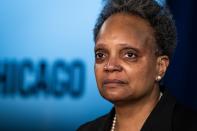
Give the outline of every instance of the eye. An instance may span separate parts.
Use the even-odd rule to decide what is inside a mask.
[[[105,58],[105,54],[99,51],[95,53],[95,59],[97,60],[101,60]]]
[[[131,52],[127,52],[127,54],[126,52],[124,56],[127,58],[131,59],[135,59],[137,56],[135,53]]]
[[[139,53],[137,52],[140,52],[136,49],[131,47],[126,47],[122,48],[120,52],[121,56],[124,60],[135,61],[136,61]]]

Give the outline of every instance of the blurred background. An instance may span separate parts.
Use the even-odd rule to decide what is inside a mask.
[[[57,130],[74,131],[81,124],[106,113],[111,109],[112,105],[100,97],[98,93],[93,70],[94,58],[93,47],[94,49],[93,35],[92,31],[98,15],[103,5],[103,0],[85,0],[81,1],[63,0],[0,0],[0,129],[9,130],[15,130],[19,129],[30,130]],[[164,84],[167,85],[169,91],[182,103],[193,108],[197,108],[197,83],[195,74],[197,74],[196,53],[197,46],[195,41],[196,35],[196,21],[195,10],[196,0],[187,1],[183,0],[172,0],[170,1],[158,0],[159,4],[163,4],[168,3],[176,21],[178,33],[178,44],[174,58],[164,80]]]

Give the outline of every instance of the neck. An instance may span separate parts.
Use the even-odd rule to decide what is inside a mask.
[[[153,109],[155,107],[159,100],[160,94],[159,87],[155,87],[149,94],[145,95],[141,98],[137,100],[129,102],[122,104],[115,104],[115,109],[117,118],[117,122],[116,129],[120,130],[120,129],[125,131],[129,130],[136,131],[140,131],[145,121],[148,117]]]

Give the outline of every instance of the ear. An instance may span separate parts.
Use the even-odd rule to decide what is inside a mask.
[[[169,65],[169,57],[165,55],[163,56],[159,56],[157,59],[157,68],[156,81],[160,81],[161,78],[163,78],[166,72]]]

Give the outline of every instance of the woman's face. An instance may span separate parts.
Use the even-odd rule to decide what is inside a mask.
[[[153,30],[146,21],[136,16],[120,13],[111,16],[105,21],[101,28],[96,41],[95,48],[95,71],[96,79],[99,91],[102,96],[106,99],[112,102],[118,102],[136,100],[144,96],[153,91],[157,84],[155,80],[158,75],[158,62],[157,58],[155,54],[156,46],[155,41],[153,35]]]

